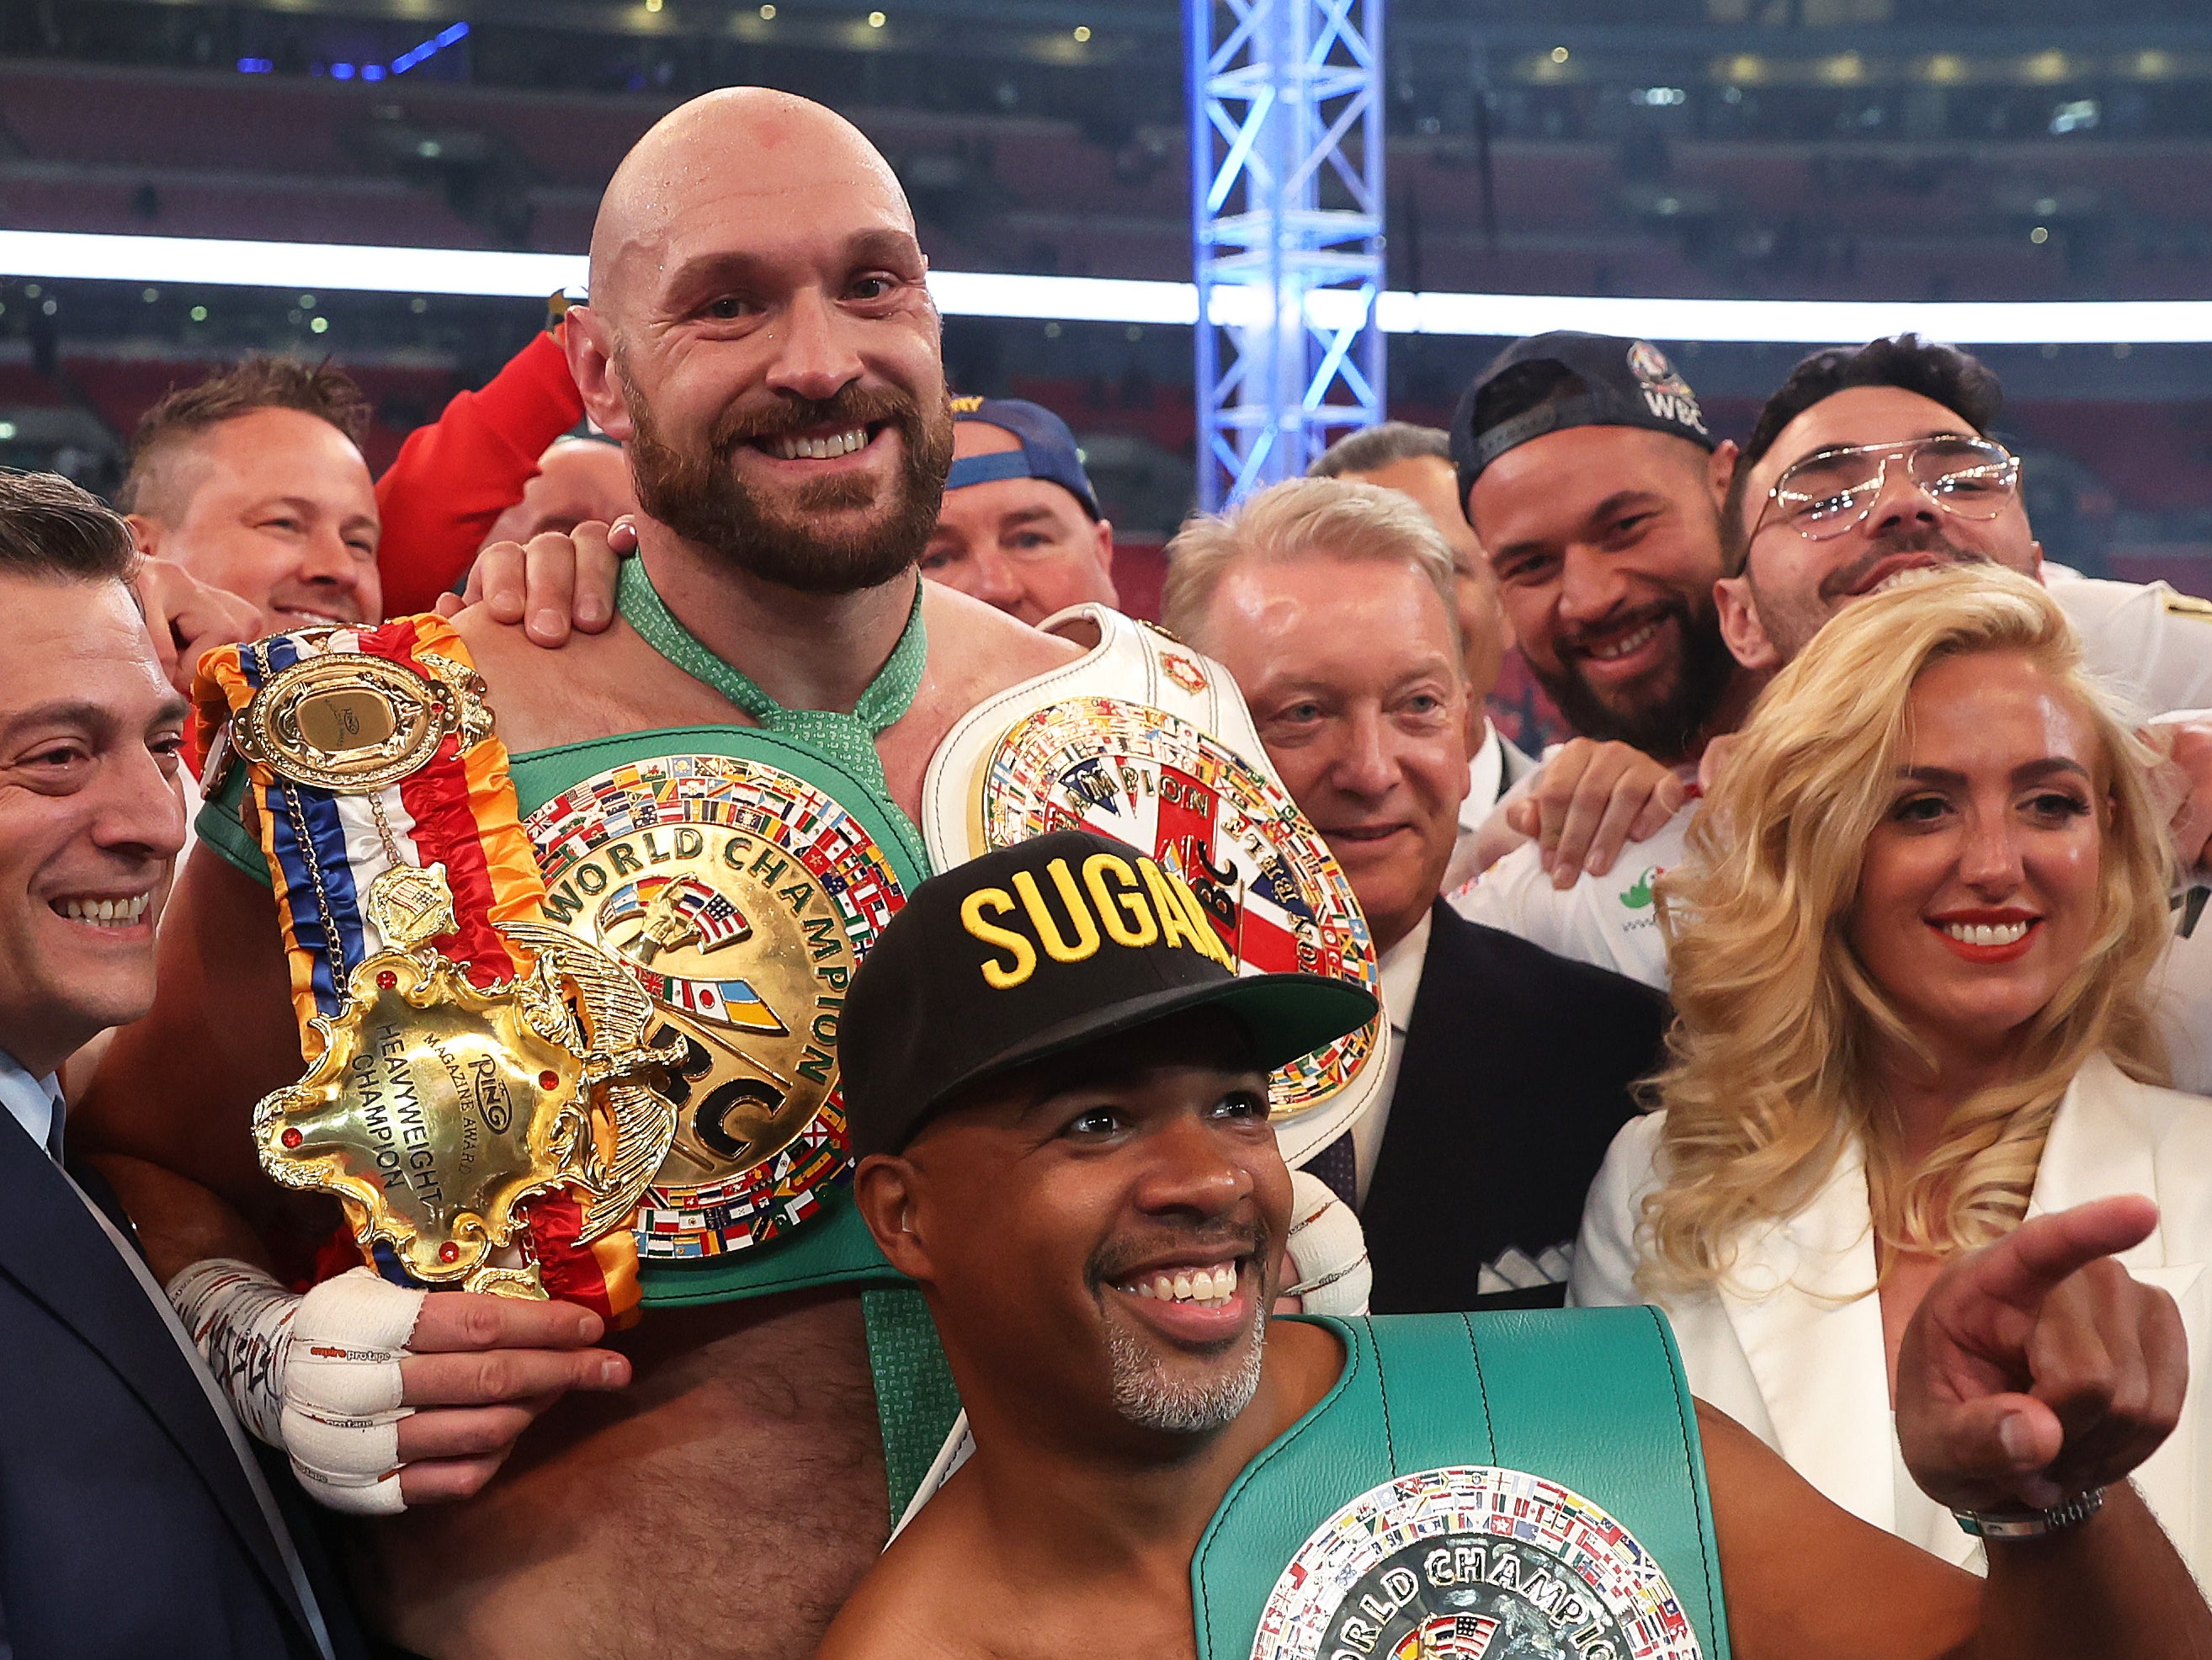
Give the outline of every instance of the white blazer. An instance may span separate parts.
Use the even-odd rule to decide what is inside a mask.
[[[1760,1225],[1741,1242],[1734,1272],[1723,1287],[1665,1299],[1694,1393],[1753,1431],[1826,1497],[1856,1516],[1958,1565],[1981,1569],[1980,1547],[1905,1474],[1890,1413],[1880,1299],[1873,1294],[1875,1252],[1862,1147],[1854,1137],[1828,1180],[1803,1210],[1786,1220]],[[2203,1379],[2212,1323],[2203,1266],[2212,1250],[2212,1099],[2139,1085],[2101,1055],[2083,1067],[2059,1104],[2027,1208],[2032,1216],[2115,1194],[2145,1193],[2160,1206],[2157,1231],[2118,1259],[2136,1278],[2175,1297],[2187,1330],[2191,1380],[2177,1431],[2134,1475],[2138,1487],[2201,1583],[2212,1584],[2212,1395]],[[1633,1120],[1617,1134],[1585,1207],[1568,1300],[1580,1305],[1633,1304],[1644,1300],[1632,1283],[1641,1198],[1656,1185],[1662,1113]]]

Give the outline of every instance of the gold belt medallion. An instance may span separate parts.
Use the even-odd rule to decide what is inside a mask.
[[[635,1218],[640,1259],[676,1261],[726,1255],[776,1239],[819,1214],[822,1195],[849,1170],[836,1048],[846,992],[862,953],[904,897],[886,854],[853,813],[811,782],[763,761],[691,754],[644,759],[580,781],[526,820],[546,885],[545,915],[598,952],[618,960],[653,1004],[648,1037],[676,1050],[665,1088],[678,1111],[672,1144]]]
[[[263,1165],[280,1183],[338,1195],[362,1243],[387,1242],[410,1274],[434,1285],[542,1297],[537,1266],[509,1250],[524,1223],[518,1208],[530,1196],[567,1187],[585,1201],[585,1241],[625,1225],[669,1146],[674,1113],[647,1080],[676,1055],[645,1043],[650,1002],[619,966],[554,927],[514,922],[498,931],[537,959],[528,976],[482,988],[428,943],[455,926],[443,866],[388,869],[372,885],[367,903],[387,946],[352,970],[341,1012],[311,1022],[322,1047],[306,1077],[258,1103],[252,1128]]]

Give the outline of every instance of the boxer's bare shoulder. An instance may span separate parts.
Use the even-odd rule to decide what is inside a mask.
[[[985,1660],[1003,1651],[1025,1624],[1024,1609],[1004,1620],[1005,1590],[974,1513],[976,1494],[957,1474],[881,1555],[843,1606],[824,1638],[816,1660]]]
[[[982,1512],[987,1502],[969,1471],[962,1471],[937,1495],[869,1571],[831,1624],[816,1660],[1052,1660],[1079,1654],[1089,1660],[1195,1660],[1187,1557],[1164,1573],[1140,1552],[1124,1554],[1102,1538],[1097,1559],[1081,1563],[1055,1560],[1045,1551],[1008,1560]]]
[[[931,644],[927,685],[964,711],[985,698],[1078,659],[1084,650],[1066,640],[1046,634],[969,596],[937,583],[924,584],[924,618]]]
[[[575,634],[557,651],[534,645],[520,626],[501,623],[479,605],[461,611],[452,620],[490,690],[500,735],[511,755],[659,727],[712,724],[753,724],[748,716],[656,651],[623,620],[599,635]]]

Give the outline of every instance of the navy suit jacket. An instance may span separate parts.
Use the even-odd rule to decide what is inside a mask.
[[[16,1660],[313,1660],[319,1652],[273,1535],[221,1422],[145,1290],[62,1174],[9,1114],[0,1110],[0,1628]],[[341,1660],[364,1652],[302,1497],[284,1472],[270,1482],[296,1517],[292,1531]]]
[[[1383,1314],[1560,1305],[1565,1282],[1515,1292],[1480,1292],[1480,1270],[1513,1246],[1531,1260],[1576,1239],[1584,1200],[1616,1132],[1637,1110],[1630,1088],[1659,1066],[1672,1007],[1662,995],[1620,975],[1558,957],[1516,936],[1466,921],[1440,899],[1433,909],[1431,936],[1379,1155],[1361,1214],[1373,1268],[1372,1311]]]

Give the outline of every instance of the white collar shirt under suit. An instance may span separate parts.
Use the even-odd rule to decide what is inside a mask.
[[[63,1110],[58,1079],[52,1073],[40,1079],[33,1076],[4,1049],[0,1049],[0,1104],[20,1123],[36,1145],[52,1151],[55,1128]]]

